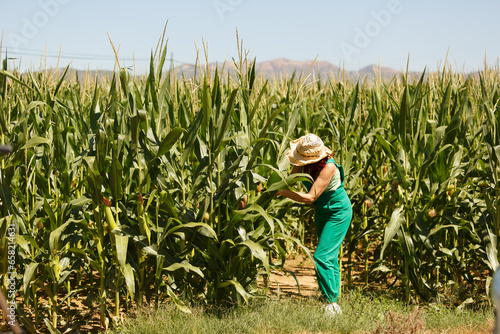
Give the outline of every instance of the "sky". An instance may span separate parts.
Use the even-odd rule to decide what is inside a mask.
[[[38,69],[48,67],[64,67],[69,64],[75,69],[114,69],[115,58],[109,37],[118,51],[121,67],[134,67],[140,71],[147,71],[150,57],[162,35],[167,21],[166,32],[168,57],[177,65],[196,62],[196,48],[200,50],[200,57],[205,58],[203,43],[207,46],[209,62],[221,62],[238,57],[236,30],[246,52],[258,62],[281,58],[296,60],[323,60],[352,71],[373,64],[400,70],[407,68],[416,71],[441,69],[447,59],[448,64],[461,71],[475,71],[484,68],[485,58],[489,66],[497,66],[500,53],[500,1],[494,0],[357,0],[353,1],[301,0],[186,0],[182,1],[40,0],[3,0],[0,21],[2,60],[6,55],[12,59],[9,64],[24,69]]]

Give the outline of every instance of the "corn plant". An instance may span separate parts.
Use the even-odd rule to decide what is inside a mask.
[[[119,68],[108,78],[70,78],[71,69],[25,72],[9,71],[5,59],[0,70],[0,142],[13,144],[14,152],[0,158],[0,233],[5,236],[7,224],[16,224],[16,263],[23,303],[17,310],[24,325],[32,332],[55,331],[79,316],[72,310],[77,298],[83,297],[90,310],[98,310],[102,329],[120,321],[122,312],[145,302],[156,306],[169,299],[187,313],[192,302],[229,307],[259,294],[258,278],[271,279],[273,270],[281,270],[290,253],[301,249],[310,256],[306,243],[314,248],[314,209],[273,196],[275,191],[287,187],[301,190],[307,175],[289,176],[285,153],[290,141],[312,131],[323,138],[347,173],[346,186],[355,214],[343,248],[344,287],[360,284],[369,289],[374,282],[400,293],[405,300],[439,298],[455,286],[475,296],[476,303],[487,301],[490,279],[498,264],[498,235],[500,227],[498,172],[498,73],[487,68],[475,77],[444,70],[439,73],[424,73],[417,78],[399,74],[389,81],[353,82],[336,73],[325,79],[298,72],[272,81],[258,75],[255,62],[242,55],[222,69],[207,67],[191,77],[164,70],[167,48],[162,42],[151,58],[147,76],[132,76],[127,69]],[[0,241],[2,286],[6,290],[6,237]]]

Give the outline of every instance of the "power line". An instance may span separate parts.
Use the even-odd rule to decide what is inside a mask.
[[[20,57],[24,56],[28,57],[33,56],[44,58],[45,57],[53,59],[85,60],[110,60],[114,61],[116,58],[113,56],[92,54],[88,54],[61,52],[61,54],[57,53],[57,54],[32,49],[28,49],[18,48],[10,52],[7,48],[3,47],[6,57],[11,55],[20,56]],[[119,57],[119,60],[126,61],[135,61],[142,62],[151,60],[151,58],[137,57],[139,58],[131,57]],[[192,64],[177,60],[171,59],[166,59],[170,62],[177,63],[183,65],[192,65]]]
[[[27,49],[21,48],[15,48],[14,50],[10,50],[6,47],[4,47],[6,53],[21,55],[36,56],[45,56],[45,51],[40,51],[40,50],[25,48]],[[66,55],[63,57],[88,57],[102,59],[108,59],[115,58],[108,55],[85,54],[65,52],[61,52],[61,55]],[[59,57],[59,53],[47,52],[47,56],[52,58],[53,57]]]

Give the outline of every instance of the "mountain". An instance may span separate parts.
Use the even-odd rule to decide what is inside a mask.
[[[261,75],[269,80],[284,78],[288,78],[295,72],[296,78],[300,77],[304,78],[307,75],[309,79],[321,77],[323,79],[330,77],[340,81],[344,78],[355,81],[371,81],[377,78],[385,80],[389,80],[393,79],[395,75],[402,72],[391,68],[369,65],[357,71],[347,71],[327,61],[315,60],[297,61],[284,58],[278,58],[273,60],[258,62],[255,65],[257,76]],[[89,71],[73,70],[73,69],[68,72],[67,79],[74,80],[77,76],[80,82],[87,80],[93,81],[97,80],[100,81],[105,78],[111,78],[113,71],[105,70]],[[204,64],[200,65],[198,64],[196,70],[194,64],[185,63],[170,69],[178,76],[183,76],[187,78],[206,70]],[[236,72],[233,64],[228,62],[220,63],[209,63],[210,72],[213,74],[216,68],[220,71],[223,71],[234,77]],[[422,73],[419,72],[410,72],[417,77]],[[62,70],[60,69],[55,72],[62,75]]]
[[[370,81],[380,76],[383,79],[392,79],[398,72],[397,70],[390,68],[371,65],[365,67],[357,71],[347,71],[327,61],[316,60],[298,61],[292,60],[285,58],[279,58],[268,61],[257,62],[255,67],[258,74],[270,79],[275,79],[292,75],[295,72],[297,76],[313,75],[316,79],[319,76],[323,78],[332,77],[338,78],[345,77],[352,80],[358,80],[362,81],[366,80]],[[182,74],[186,77],[194,75],[194,64],[184,64],[174,69],[178,74]],[[212,63],[208,65],[213,71],[216,65],[219,71],[223,68],[234,75],[234,66],[229,63],[222,64],[220,63]],[[199,67],[197,71],[199,73]]]
[[[339,67],[332,64],[326,61],[315,61],[313,64],[313,61],[295,61],[284,58],[280,58],[272,60],[261,62],[256,64],[256,70],[266,74],[274,74],[285,73],[289,74],[295,71],[298,73],[307,73],[310,69],[312,72],[324,74],[325,73],[331,73],[338,72]]]

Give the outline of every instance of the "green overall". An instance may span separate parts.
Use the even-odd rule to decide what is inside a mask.
[[[324,191],[314,203],[316,210],[316,220],[317,234],[319,242],[314,254],[316,266],[316,274],[320,290],[323,296],[328,303],[332,303],[337,301],[339,295],[340,283],[340,271],[338,259],[339,254],[339,250],[349,227],[352,217],[352,208],[350,200],[343,186],[345,178],[343,168],[336,163],[334,159],[328,159],[326,163],[335,163],[340,172],[341,184],[335,191]],[[312,185],[306,183],[306,187],[310,190]]]

